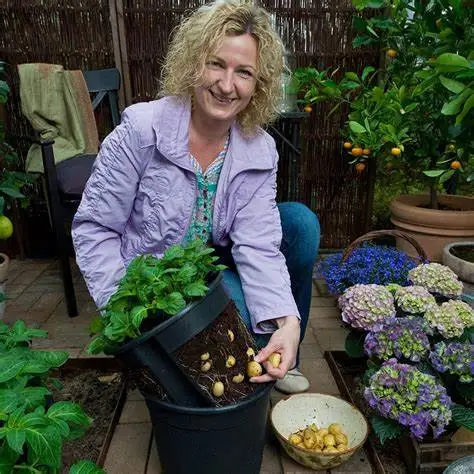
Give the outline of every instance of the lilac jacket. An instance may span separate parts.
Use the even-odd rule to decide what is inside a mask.
[[[129,263],[134,257],[144,254],[162,255],[166,248],[182,241],[188,228],[196,198],[197,184],[188,150],[188,129],[190,118],[190,102],[168,97],[160,100],[133,105],[123,112],[121,124],[104,140],[73,222],[72,235],[78,264],[94,300],[99,308],[103,307],[114,292]],[[289,276],[284,257],[279,250],[281,239],[281,226],[279,212],[275,202],[277,165],[278,157],[273,139],[263,130],[254,138],[245,138],[237,124],[231,130],[229,146],[219,180],[215,201],[213,224],[213,243],[219,245],[226,245],[233,241],[232,253],[241,279],[243,291],[255,333],[268,332],[268,323],[262,327],[261,323],[278,317],[299,314],[291,292]]]

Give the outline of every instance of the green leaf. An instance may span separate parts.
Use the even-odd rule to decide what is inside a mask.
[[[468,60],[464,57],[453,53],[444,53],[439,56],[433,64],[439,71],[446,72],[453,72],[465,69],[470,69],[470,65]]]
[[[451,178],[455,172],[455,170],[449,170],[442,174],[439,180],[440,185],[442,183],[443,183]]]
[[[34,452],[41,460],[42,464],[55,468],[59,468],[61,463],[61,438],[56,428],[52,426],[48,426],[46,427],[34,427],[26,429],[26,441]]]
[[[91,419],[86,415],[84,411],[80,405],[69,401],[55,402],[48,410],[46,414],[47,418],[54,420],[62,420],[69,424],[74,424],[88,427],[91,423]]]
[[[423,174],[431,178],[436,178],[442,175],[445,171],[446,170],[425,170],[427,171],[423,171]]]
[[[199,282],[194,282],[196,283],[192,283],[185,288],[184,291],[186,295],[186,296],[195,297],[199,297],[203,296],[207,293],[208,289],[209,288],[205,285]]]
[[[474,92],[472,92],[470,96],[466,101],[463,108],[462,112],[457,116],[456,120],[456,124],[460,124],[463,120],[465,117],[474,106]]]
[[[349,121],[349,126],[351,130],[355,133],[359,134],[366,133],[366,129],[359,123],[355,121]]]
[[[88,346],[87,351],[89,354],[99,354],[103,352],[105,347],[104,340],[105,339],[101,336],[97,336],[90,342]]]
[[[442,108],[441,113],[444,115],[454,115],[458,114],[461,109],[462,105],[470,95],[473,91],[470,89],[465,89],[462,93],[449,102],[445,103]]]
[[[97,316],[92,319],[88,329],[89,330],[89,334],[97,334],[101,332],[104,328],[105,327],[102,316]]]
[[[352,358],[356,358],[364,356],[364,346],[365,334],[360,332],[354,331],[350,331],[345,340],[345,350],[348,355]]]
[[[462,426],[471,431],[474,431],[474,410],[458,404],[454,404],[452,408],[452,419],[454,423],[458,426]]]
[[[357,74],[353,72],[347,72],[344,74],[345,78],[349,79],[349,80],[354,82],[359,83],[359,78]]]
[[[106,474],[104,470],[97,466],[96,464],[89,460],[81,460],[73,465],[70,469],[69,474]]]
[[[6,358],[0,361],[0,383],[3,383],[15,377],[19,374],[26,364],[25,360],[13,360],[10,358]]]
[[[186,303],[181,293],[177,292],[171,292],[164,300],[164,304],[163,311],[173,316],[186,307]]]
[[[371,424],[377,437],[382,445],[388,440],[398,438],[404,434],[405,430],[402,425],[395,421],[390,419],[385,418],[379,415],[375,415],[371,417]]]
[[[446,77],[441,75],[440,78],[439,76],[440,81],[445,88],[454,93],[457,94],[463,91],[466,87],[463,83],[460,82]]]
[[[366,79],[371,73],[376,71],[375,67],[370,66],[366,66],[363,71],[361,77],[362,81],[365,81]]]
[[[135,306],[131,311],[131,315],[130,315],[132,323],[135,327],[135,328],[139,328],[144,319],[146,319],[146,318],[148,314],[148,310],[145,306],[139,305],[140,306]]]
[[[11,428],[7,434],[6,439],[10,448],[17,452],[17,453],[22,454],[23,450],[23,446],[25,442],[26,436],[25,431],[20,428]]]
[[[0,448],[0,474],[11,474],[14,472],[13,467],[16,463],[19,457],[18,453],[11,449],[7,443],[3,443],[3,444]]]

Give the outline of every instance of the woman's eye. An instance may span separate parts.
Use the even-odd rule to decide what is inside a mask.
[[[239,71],[239,74],[245,77],[250,77],[248,78],[252,77],[252,73],[250,71],[246,70],[243,70]]]
[[[213,67],[221,67],[221,63],[220,63],[216,61],[209,61],[208,64],[209,65]]]

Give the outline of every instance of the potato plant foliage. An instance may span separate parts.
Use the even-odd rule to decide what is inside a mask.
[[[111,297],[104,310],[102,317],[96,318],[90,328],[92,334],[97,334],[88,347],[88,353],[114,353],[121,344],[141,335],[140,327],[145,319],[153,317],[159,321],[177,314],[192,302],[204,296],[208,289],[206,282],[210,275],[224,269],[225,266],[216,264],[217,257],[213,255],[214,249],[206,246],[201,240],[194,240],[188,244],[171,246],[160,259],[151,255],[139,256],[132,260],[116,291]]]
[[[62,401],[53,403],[48,385],[55,382],[49,377],[50,371],[63,365],[68,358],[68,352],[31,350],[30,339],[47,337],[46,331],[28,328],[23,321],[19,320],[11,327],[5,324],[0,324],[0,474],[9,474],[13,472],[20,472],[58,474],[61,470],[62,443],[81,437],[89,427],[92,421],[78,404],[68,401]],[[90,463],[77,465],[82,469],[71,472],[98,473],[96,465]],[[84,470],[83,467],[92,466],[97,470]]]

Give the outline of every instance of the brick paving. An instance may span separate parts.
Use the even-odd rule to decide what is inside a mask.
[[[34,343],[36,347],[68,350],[72,358],[90,357],[85,350],[88,343],[87,329],[91,320],[96,314],[96,309],[78,269],[72,265],[79,311],[79,317],[69,319],[67,315],[58,265],[54,260],[35,260],[12,260],[5,291],[8,299],[3,321],[10,323],[19,319],[48,331],[50,339]],[[108,452],[104,467],[108,474],[161,474],[161,470],[147,409],[140,393],[131,391],[128,396]],[[346,331],[339,322],[339,314],[333,298],[326,295],[323,283],[318,282],[314,287],[309,324],[301,349],[301,368],[311,381],[310,391],[314,391],[338,395],[339,391],[323,355],[325,350],[343,350]],[[280,450],[278,443],[269,429],[260,474],[301,474],[315,472],[294,462]],[[351,460],[338,468],[319,472],[333,473],[371,474],[372,469],[364,451],[360,451]],[[271,397],[272,405],[285,396],[274,390]]]

